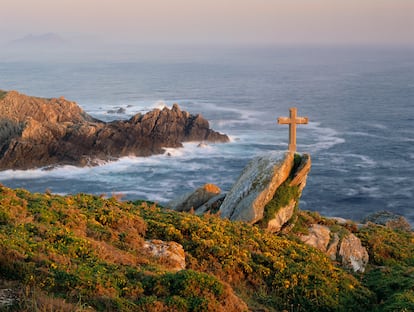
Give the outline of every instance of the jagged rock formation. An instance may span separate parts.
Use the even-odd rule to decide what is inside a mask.
[[[70,164],[83,166],[96,164],[100,160],[111,160],[124,156],[146,156],[163,153],[165,147],[182,147],[182,142],[195,141],[228,142],[229,138],[225,135],[214,131],[209,128],[209,123],[200,115],[192,115],[180,109],[176,103],[172,108],[156,109],[143,115],[139,113],[126,121],[115,121],[107,123],[97,120],[88,115],[74,102],[61,98],[46,99],[27,96],[14,91],[2,93],[0,100],[0,170],[9,169],[24,169],[62,164]]]

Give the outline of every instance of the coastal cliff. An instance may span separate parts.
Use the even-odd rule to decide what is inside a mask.
[[[107,123],[93,118],[86,113],[74,102],[66,100],[62,97],[49,99],[27,96],[14,91],[2,92],[0,99],[0,170],[11,169],[25,169],[66,164],[81,166],[94,165],[102,161],[112,160],[124,156],[146,156],[163,153],[165,148],[173,148],[182,147],[182,143],[192,141],[225,142],[230,141],[228,137],[210,129],[208,121],[200,115],[193,115],[180,109],[176,103],[172,108],[156,109],[145,114],[137,114],[128,120],[118,120]]]

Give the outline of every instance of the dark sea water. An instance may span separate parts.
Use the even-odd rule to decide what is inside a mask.
[[[228,134],[233,140],[228,144],[211,144],[204,148],[197,147],[197,143],[187,143],[183,149],[168,150],[171,156],[161,155],[144,158],[126,158],[94,168],[78,168],[67,166],[52,170],[6,171],[0,172],[0,183],[10,187],[20,187],[41,193],[47,189],[62,194],[83,192],[100,194],[123,193],[127,199],[147,199],[164,203],[205,183],[215,183],[225,191],[229,189],[250,159],[267,151],[287,149],[288,127],[276,124],[277,116],[288,116],[288,107],[297,106],[299,116],[308,116],[311,124],[298,126],[298,151],[311,153],[313,165],[300,205],[302,209],[317,210],[323,215],[344,217],[358,220],[369,213],[384,209],[403,214],[414,224],[414,50],[403,48],[358,47],[348,48],[340,47],[300,48],[262,48],[217,50],[213,53],[188,52],[168,57],[168,51],[153,57],[132,54],[88,59],[23,60],[9,57],[0,59],[0,89],[14,90],[31,95],[47,97],[63,96],[78,103],[82,108],[95,117],[104,120],[128,118],[133,114],[176,103],[183,109],[193,113],[200,113],[209,120],[212,128]],[[122,107],[127,111],[123,114],[111,114],[107,112]]]

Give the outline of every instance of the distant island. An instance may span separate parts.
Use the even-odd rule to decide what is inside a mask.
[[[92,117],[82,110],[75,102],[69,101],[62,97],[48,99],[29,96],[13,91],[0,91],[0,170],[11,169],[25,169],[69,164],[79,166],[92,166],[104,161],[109,161],[125,156],[147,156],[164,153],[164,148],[175,148],[182,147],[182,143],[191,141],[220,142],[229,142],[228,136],[210,129],[209,122],[200,115],[193,115],[180,109],[176,103],[172,108],[156,109],[145,114],[137,114],[128,120],[120,120],[109,122],[103,122]]]
[[[29,34],[21,38],[16,39],[9,42],[9,45],[17,47],[32,46],[38,46],[49,47],[54,46],[54,47],[58,46],[62,46],[68,42],[62,37],[58,34],[54,33],[45,33],[43,34]]]

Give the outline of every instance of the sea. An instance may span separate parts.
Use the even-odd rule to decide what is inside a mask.
[[[357,46],[262,46],[258,47],[165,47],[92,53],[25,58],[13,55],[0,57],[0,90],[15,90],[28,95],[51,98],[63,96],[67,99],[75,101],[89,114],[104,121],[129,118],[134,115],[177,103],[183,110],[204,116],[212,128],[228,135],[232,140],[226,144],[217,144],[193,142],[185,143],[183,148],[167,149],[165,154],[148,157],[126,157],[94,167],[59,166],[53,169],[9,170],[0,172],[0,183],[11,188],[24,188],[34,192],[50,191],[59,194],[91,193],[122,196],[126,200],[145,199],[163,204],[206,183],[214,183],[227,193],[248,162],[257,156],[273,151],[286,151],[288,142],[288,125],[277,125],[278,116],[288,116],[290,107],[297,107],[299,116],[307,116],[310,124],[297,126],[298,153],[311,153],[312,167],[300,203],[300,209],[316,211],[323,215],[349,218],[357,221],[374,212],[385,210],[404,215],[414,226],[414,49],[407,47]]]

